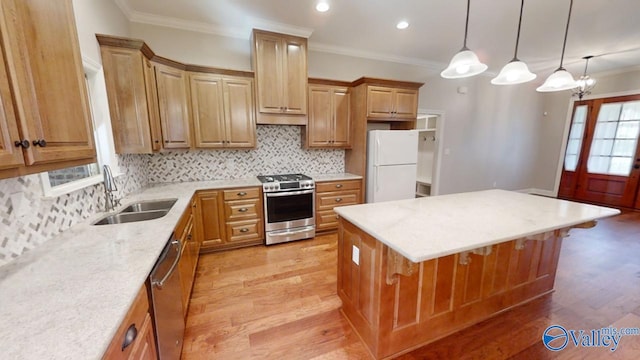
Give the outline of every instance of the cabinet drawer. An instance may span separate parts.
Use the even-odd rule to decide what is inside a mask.
[[[356,190],[350,191],[344,191],[318,194],[317,201],[317,210],[330,210],[337,206],[351,205],[359,203],[360,192]]]
[[[324,210],[316,212],[316,230],[319,231],[334,229],[337,229],[338,225],[338,215],[332,210]]]
[[[261,223],[259,219],[250,220],[233,222],[226,222],[226,229],[228,237],[228,242],[232,243],[235,242],[241,242],[248,241],[257,240],[262,238],[262,227]]]
[[[330,192],[346,190],[360,190],[361,186],[361,180],[349,180],[345,181],[316,182],[316,192],[320,193],[325,192]]]
[[[141,336],[136,337],[135,340],[122,350],[123,343],[128,330],[131,328],[135,328],[138,333],[143,329],[143,325],[148,314],[149,310],[149,305],[146,287],[143,285],[141,289],[117,331],[109,347],[105,353],[103,359],[129,359],[138,341],[144,341]]]
[[[225,201],[230,200],[236,200],[247,199],[260,198],[260,188],[243,188],[241,189],[224,190],[223,195]]]
[[[258,209],[261,204],[260,199],[251,199],[247,200],[225,201],[225,215],[226,221],[233,221],[245,219],[250,219],[257,218],[259,213]]]

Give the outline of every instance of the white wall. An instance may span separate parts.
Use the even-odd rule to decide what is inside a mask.
[[[96,33],[121,36],[129,36],[129,22],[113,0],[73,0],[73,4],[81,51],[82,55],[100,64],[101,62],[99,46],[95,37]]]
[[[533,167],[537,160],[541,98],[535,90],[535,85],[530,83],[511,86],[491,86],[489,76],[478,76],[472,78],[453,80],[446,80],[439,77],[432,77],[420,91],[420,108],[445,110],[443,145],[444,153],[442,157],[440,194],[478,190],[492,188],[495,182],[497,188],[515,190],[532,188],[534,184],[533,177],[537,170]],[[458,87],[466,87],[466,93],[462,94],[458,92]]]
[[[543,95],[543,111],[548,114],[541,118],[541,125],[539,142],[538,146],[540,150],[537,162],[534,187],[552,192],[556,191],[557,185],[556,177],[561,159],[563,156],[562,145],[567,136],[564,131],[567,124],[570,120],[568,116],[572,108],[572,100],[577,99],[571,97],[571,91],[556,93],[550,93]],[[598,81],[591,94],[584,99],[595,98],[623,92],[629,92],[640,93],[640,68],[634,68],[623,72],[596,74],[589,74]]]

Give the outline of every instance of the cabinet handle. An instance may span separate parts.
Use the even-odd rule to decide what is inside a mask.
[[[236,196],[245,196],[248,194],[245,192],[240,192],[236,194],[238,195]]]
[[[344,186],[341,184],[336,184],[335,187],[337,188],[341,188]]]
[[[248,209],[246,208],[240,208],[238,211],[243,213],[248,211]]]
[[[336,197],[335,202],[340,202],[344,199],[340,198],[337,198]]]
[[[192,234],[188,234],[187,237],[187,241],[190,241],[192,238]]]
[[[249,229],[247,228],[244,228],[240,229],[241,234],[242,233],[245,233],[249,231]]]
[[[135,341],[138,332],[135,326],[135,324],[131,324],[127,330],[125,334],[121,349],[123,351],[131,344]]]
[[[25,139],[20,141],[15,141],[14,143],[16,147],[21,147],[25,149],[28,149],[30,146],[30,144],[28,140]]]
[[[47,146],[47,142],[43,139],[38,139],[40,140],[34,140],[33,143],[34,146],[46,147]]]
[[[159,140],[155,140],[154,143],[157,143],[155,144],[159,143]]]

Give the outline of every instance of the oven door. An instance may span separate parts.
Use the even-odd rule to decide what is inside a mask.
[[[269,231],[285,229],[289,229],[306,226],[315,225],[315,198],[313,189],[305,189],[307,190],[286,191],[271,193],[264,193],[265,221],[265,230]]]

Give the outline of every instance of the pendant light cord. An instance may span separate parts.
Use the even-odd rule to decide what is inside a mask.
[[[467,0],[467,11],[466,18],[465,29],[464,42],[462,50],[468,50],[467,45],[468,24],[469,22],[470,4],[470,0]]]
[[[520,33],[521,29],[522,18],[523,12],[524,0],[522,0],[521,5],[519,20],[517,35],[515,49],[514,53],[514,57],[512,61],[519,61],[519,59],[517,57],[519,42]]]
[[[587,75],[587,71],[589,60],[594,56],[586,56],[582,58],[586,60],[586,62],[583,76],[586,77]]]
[[[567,38],[571,16],[573,1],[574,0],[570,0],[570,5],[568,17],[565,32],[563,47],[561,56],[561,60],[559,69],[564,69],[563,66],[563,61],[565,50],[567,39]]]

